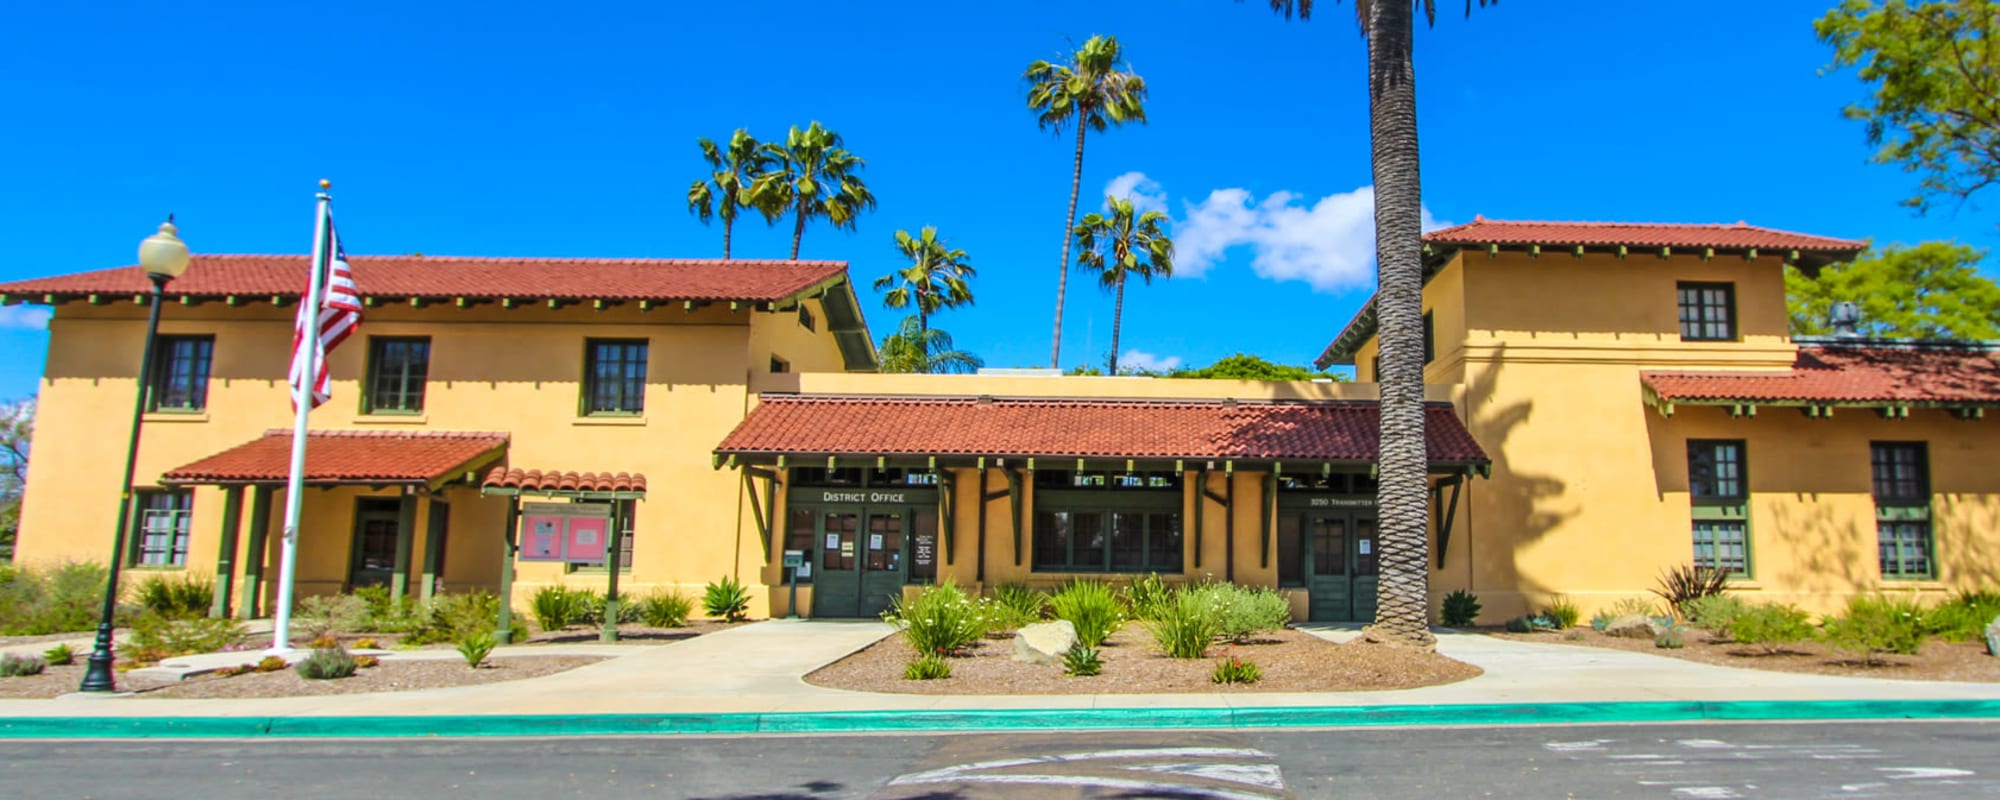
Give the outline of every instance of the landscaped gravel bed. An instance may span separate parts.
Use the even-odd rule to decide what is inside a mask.
[[[210,699],[221,698],[259,698],[392,692],[465,686],[542,677],[604,660],[595,656],[522,656],[493,657],[479,669],[471,669],[461,660],[385,661],[375,667],[358,670],[353,677],[327,680],[306,680],[291,669],[267,673],[250,673],[227,678],[212,675],[196,676],[179,682],[165,683],[118,675],[118,689],[133,692],[140,698]],[[42,675],[0,678],[0,699],[46,699],[76,691],[85,672],[80,659],[77,665],[48,668]],[[254,663],[256,658],[246,658],[246,663]]]
[[[1937,641],[1926,642],[1916,656],[1879,655],[1880,664],[1870,664],[1853,654],[1816,642],[1784,644],[1777,653],[1767,653],[1762,647],[1711,641],[1711,633],[1692,629],[1683,634],[1685,646],[1679,649],[1656,648],[1653,639],[1615,638],[1584,627],[1570,631],[1523,634],[1489,631],[1495,637],[1521,641],[1619,649],[1731,667],[1854,677],[1938,681],[2000,682],[2000,657],[1987,655],[1983,644],[1971,642],[1949,643]]]
[[[1012,639],[983,639],[964,656],[947,659],[953,670],[950,678],[920,681],[903,679],[903,668],[914,652],[901,636],[892,636],[807,676],[805,681],[816,686],[857,691],[927,694],[967,694],[976,695],[1296,692],[1332,692],[1394,690],[1450,683],[1481,675],[1481,669],[1437,654],[1360,642],[1338,645],[1290,628],[1266,635],[1247,645],[1215,645],[1204,659],[1171,659],[1159,653],[1144,626],[1134,624],[1115,634],[1100,649],[1103,674],[1091,677],[1068,677],[1059,665],[1039,665],[1012,661]],[[1254,684],[1215,685],[1210,678],[1218,659],[1231,655],[1256,663],[1264,677]]]

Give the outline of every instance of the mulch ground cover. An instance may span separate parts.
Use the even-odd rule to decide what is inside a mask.
[[[1709,632],[1689,629],[1683,633],[1684,647],[1679,649],[1656,648],[1652,639],[1611,637],[1585,627],[1568,631],[1522,634],[1488,630],[1489,635],[1505,639],[1625,650],[1731,667],[1840,676],[1933,681],[2000,682],[2000,657],[1987,655],[1983,643],[1926,641],[1916,656],[1878,654],[1876,663],[1817,642],[1803,642],[1785,645],[1770,653],[1763,647],[1715,641]]]
[[[1295,630],[1282,630],[1242,645],[1215,645],[1204,659],[1172,659],[1160,653],[1146,629],[1136,623],[1113,635],[1099,650],[1103,665],[1102,674],[1090,677],[1067,677],[1060,666],[1014,662],[1012,637],[983,639],[964,656],[947,659],[953,670],[949,679],[905,680],[902,672],[915,651],[897,634],[808,675],[805,681],[816,686],[857,691],[923,694],[1008,695],[1377,691],[1411,688],[1456,682],[1480,675],[1480,668],[1433,653],[1359,642],[1338,645]],[[1263,679],[1253,684],[1216,684],[1210,679],[1218,660],[1232,655],[1257,664]]]
[[[494,658],[478,669],[469,668],[462,660],[412,661],[386,661],[374,667],[360,670],[346,679],[304,680],[291,669],[266,673],[250,673],[229,677],[203,675],[176,682],[156,682],[120,674],[117,679],[118,690],[133,692],[140,698],[212,699],[217,698],[261,698],[391,692],[464,686],[534,678],[549,675],[604,660],[595,656],[511,656]],[[41,675],[0,678],[0,699],[46,699],[77,691],[85,670],[81,662],[68,666],[50,666]]]

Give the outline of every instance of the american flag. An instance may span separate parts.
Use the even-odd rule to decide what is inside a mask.
[[[331,209],[325,211],[325,246],[316,249],[328,263],[315,263],[312,268],[325,271],[322,303],[313,310],[308,299],[302,298],[296,318],[289,381],[295,409],[304,380],[307,333],[316,316],[319,334],[314,341],[313,356],[312,407],[317,407],[331,398],[330,381],[326,355],[355,331],[361,322],[361,299],[349,264],[334,228]],[[312,276],[308,275],[307,294],[309,298]]]

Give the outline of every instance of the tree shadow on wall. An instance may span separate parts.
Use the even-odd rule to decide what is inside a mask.
[[[1530,399],[1499,406],[1483,402],[1501,388],[1507,362],[1507,345],[1497,344],[1485,369],[1471,373],[1465,390],[1467,426],[1492,462],[1492,482],[1503,489],[1482,493],[1488,499],[1471,517],[1480,527],[1517,530],[1508,553],[1481,556],[1469,528],[1464,532],[1471,554],[1482,559],[1506,558],[1512,561],[1512,587],[1525,594],[1548,593],[1556,589],[1525,572],[1518,561],[1520,548],[1543,539],[1563,523],[1577,515],[1578,510],[1564,499],[1569,484],[1552,473],[1535,471],[1532,464],[1519,462],[1510,457],[1511,443],[1533,416],[1534,404]],[[1463,567],[1446,560],[1446,573]]]

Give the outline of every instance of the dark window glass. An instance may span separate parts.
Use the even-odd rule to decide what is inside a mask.
[[[183,566],[186,561],[192,511],[192,492],[187,490],[172,491],[144,491],[138,495],[139,515],[138,526],[139,534],[136,544],[134,561],[139,565],[152,566]]]
[[[1325,576],[1342,575],[1346,573],[1346,532],[1344,518],[1311,518],[1309,529],[1313,550],[1314,574]]]
[[[205,336],[164,336],[157,340],[154,366],[149,395],[149,409],[155,411],[175,411],[198,412],[206,408],[206,392],[212,361],[213,338]]]
[[[798,310],[798,321],[799,325],[809,331],[814,331],[816,328],[816,322],[814,316],[805,304],[801,303]]]
[[[1183,536],[1180,525],[1180,515],[1171,513],[1151,513],[1146,516],[1147,538],[1148,543],[1146,569],[1150,571],[1169,572],[1181,572],[1184,558]]]
[[[1678,289],[1679,324],[1682,339],[1694,341],[1729,341],[1735,339],[1733,284],[1680,283]]]
[[[1182,486],[1182,473],[1170,471],[1155,471],[1122,473],[1100,472],[1082,472],[1063,470],[1036,470],[1034,484],[1037,489],[1069,490],[1074,489],[1159,490],[1176,490]]]
[[[1288,514],[1277,519],[1277,553],[1279,582],[1281,586],[1295,586],[1304,584],[1304,538],[1302,534],[1301,518],[1295,514]]]
[[[1932,575],[1931,556],[1931,530],[1929,521],[1878,521],[1878,539],[1882,574],[1887,577],[1923,578]]]
[[[1687,445],[1690,493],[1695,500],[1740,500],[1746,496],[1743,456],[1744,446],[1741,441],[1690,440]]]
[[[586,414],[638,414],[644,411],[644,394],[647,372],[648,342],[641,340],[601,340],[588,342],[585,384]]]
[[[1348,485],[1348,475],[1339,472],[1325,475],[1279,475],[1278,480],[1279,491],[1303,491],[1327,493],[1346,493]]]
[[[1747,569],[1747,525],[1740,521],[1710,520],[1696,520],[1693,524],[1693,559],[1695,564],[1730,573],[1745,573]]]
[[[822,515],[826,537],[831,537],[836,547],[821,547],[821,567],[825,570],[852,571],[856,568],[856,550],[859,544],[858,540],[860,520],[858,514],[846,512],[827,512]]]
[[[1924,444],[1920,443],[1878,443],[1871,444],[1871,459],[1874,498],[1878,504],[1909,505],[1928,505],[1930,492]]]
[[[1035,519],[1034,556],[1034,567],[1038,569],[1058,569],[1070,564],[1070,544],[1073,538],[1073,521],[1070,512],[1038,512]]]
[[[1433,313],[1425,312],[1422,317],[1423,349],[1423,358],[1425,366],[1432,363],[1435,356],[1435,342]]]
[[[775,355],[770,357],[769,371],[774,374],[790,373],[790,366],[788,362]]]
[[[913,513],[911,539],[911,553],[909,581],[919,583],[930,583],[935,580],[938,554],[938,513],[933,509],[918,509]]]
[[[367,401],[367,413],[417,413],[423,411],[429,359],[429,340],[424,338],[392,338],[379,337],[371,339]]]
[[[1372,475],[1359,473],[1351,475],[1349,493],[1372,496],[1378,493],[1378,479]]]
[[[1144,568],[1147,551],[1146,540],[1146,515],[1135,513],[1114,513],[1110,515],[1112,520],[1111,571],[1136,571]]]
[[[1374,576],[1378,574],[1379,556],[1376,521],[1369,519],[1357,519],[1355,525],[1356,549],[1355,576]]]
[[[815,512],[809,509],[798,508],[790,510],[786,517],[785,550],[801,552],[807,564],[813,563],[815,537],[814,522]],[[806,574],[798,577],[799,584],[811,584],[810,569]],[[784,569],[782,579],[788,581],[793,577],[790,569]]]
[[[865,562],[867,571],[882,572],[897,572],[901,570],[903,549],[903,516],[899,513],[869,514],[868,536],[865,545],[867,555]]]
[[[790,469],[790,485],[795,486],[828,487],[861,487],[864,473],[862,469],[852,467],[829,470],[822,467],[796,467]]]

